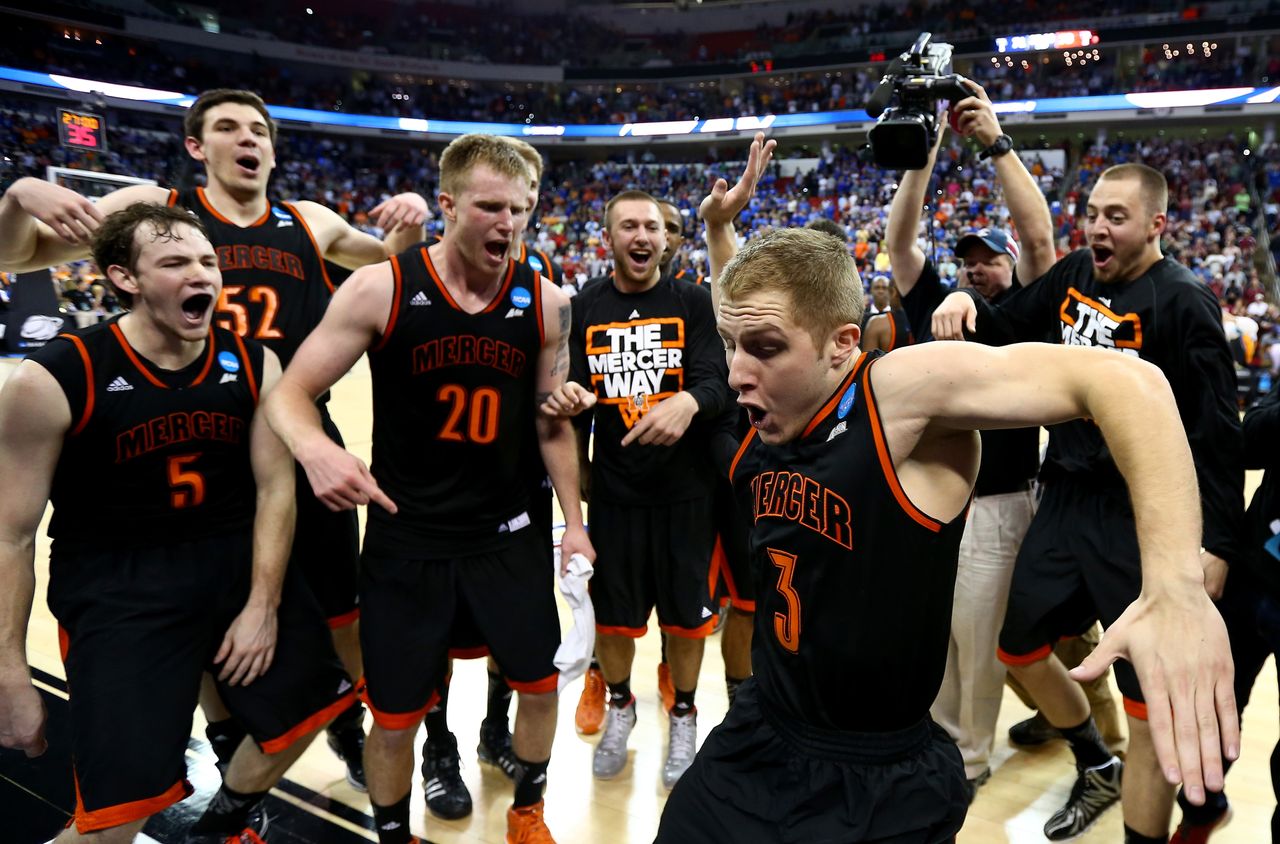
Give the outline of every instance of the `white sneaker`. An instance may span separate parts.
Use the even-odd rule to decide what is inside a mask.
[[[678,715],[673,712],[669,715],[670,726],[668,752],[663,772],[663,784],[668,790],[673,787],[693,761],[696,753],[697,739],[696,709],[685,715]]]
[[[610,779],[618,775],[624,768],[628,759],[627,746],[629,736],[636,723],[635,700],[633,696],[631,701],[623,707],[616,707],[611,704],[606,716],[604,733],[594,752],[592,770],[593,776],[599,779]]]

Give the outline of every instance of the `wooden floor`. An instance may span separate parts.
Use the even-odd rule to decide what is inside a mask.
[[[589,772],[594,741],[575,734],[572,714],[582,682],[575,683],[564,693],[547,788],[547,819],[560,844],[651,842],[666,796],[660,782],[666,725],[658,710],[656,674],[659,643],[654,629],[639,642],[632,684],[638,698],[638,723],[631,740],[632,762],[614,782],[595,782]],[[1014,750],[1003,738],[1008,726],[1029,714],[1012,693],[1005,693],[990,782],[981,789],[959,840],[962,844],[1035,844],[1044,840],[1041,828],[1048,816],[1066,799],[1074,776],[1069,752],[1061,741],[1031,752]],[[483,714],[486,683],[483,661],[458,662],[451,690],[450,722],[463,753],[463,774],[475,800],[475,813],[464,821],[442,822],[426,815],[420,782],[414,783],[414,831],[436,844],[500,844],[505,838],[505,811],[511,799],[511,784],[496,770],[478,765],[473,750]],[[368,799],[346,786],[341,763],[318,741],[289,773],[289,782],[272,793],[285,815],[284,825],[295,824],[283,840],[325,842],[376,841],[368,815]],[[1228,794],[1234,806],[1235,819],[1212,840],[1217,844],[1255,844],[1266,839],[1273,804],[1268,759],[1280,729],[1274,662],[1267,663],[1245,719],[1243,756],[1228,778]],[[352,451],[368,460],[371,418],[368,371],[363,362],[334,389],[331,409]],[[57,648],[56,626],[44,603],[48,544],[42,535],[37,557],[39,581],[28,646],[30,665],[55,677],[63,676]],[[709,640],[698,696],[700,731],[703,735],[722,719],[727,705],[718,637]],[[1080,841],[1095,844],[1120,842],[1123,834],[1119,808],[1114,808]],[[192,752],[191,777],[205,793],[217,783],[208,754]],[[0,793],[0,842],[27,843],[9,836],[16,807]],[[0,378],[7,376],[17,361],[0,361]],[[202,738],[202,724],[198,714],[195,735]],[[148,832],[158,840],[167,840],[149,827]]]

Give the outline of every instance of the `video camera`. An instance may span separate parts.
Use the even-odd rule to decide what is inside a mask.
[[[964,83],[966,78],[952,72],[953,45],[932,41],[931,33],[923,31],[909,49],[891,62],[881,82],[869,99],[865,110],[879,120],[868,133],[874,159],[879,166],[891,169],[921,169],[927,165],[929,153],[937,138],[937,102],[946,100],[954,103],[975,94]],[[885,109],[896,95],[898,106]]]

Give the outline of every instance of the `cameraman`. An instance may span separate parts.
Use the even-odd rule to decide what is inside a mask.
[[[1015,558],[1035,508],[1032,486],[1039,464],[1039,428],[982,431],[982,462],[975,489],[976,496],[961,543],[954,600],[951,640],[942,688],[930,714],[956,741],[964,760],[971,796],[990,775],[989,760],[1007,671],[996,657],[998,633],[1002,625]],[[959,284],[971,286],[989,301],[999,301],[1020,287],[1018,279],[1035,280],[1055,263],[1052,220],[1042,192],[1002,131],[985,91],[975,82],[965,81],[975,94],[952,106],[957,134],[977,140],[984,158],[991,158],[1022,247],[1001,229],[984,229],[961,238],[954,250],[963,263]],[[926,257],[917,242],[921,214],[946,125],[940,119],[938,135],[925,169],[905,171],[890,210],[886,239],[894,280],[917,342],[932,340],[931,313],[951,290],[943,286],[934,262]]]

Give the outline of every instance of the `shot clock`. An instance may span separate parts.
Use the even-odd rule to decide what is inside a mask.
[[[58,115],[59,138],[62,146],[83,150],[106,151],[107,147],[105,119],[99,115],[59,108]]]

